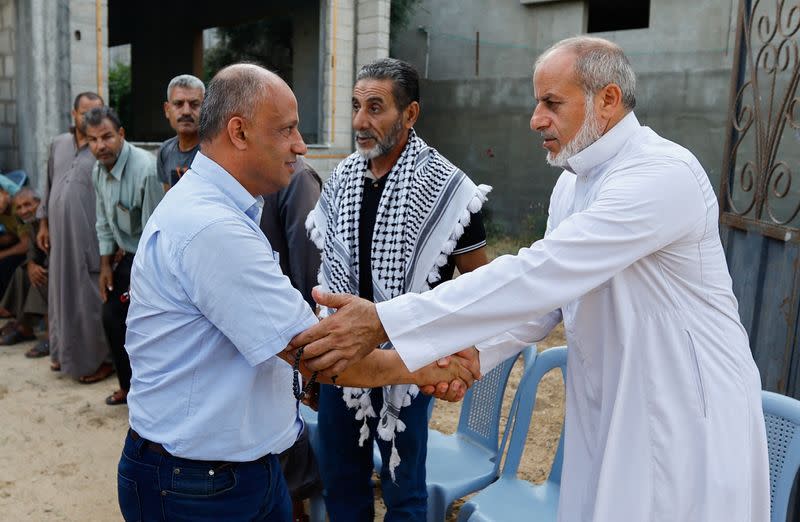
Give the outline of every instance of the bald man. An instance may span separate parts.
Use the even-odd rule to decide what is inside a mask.
[[[200,119],[201,150],[179,184],[169,191],[144,228],[131,273],[131,294],[126,344],[133,371],[128,399],[130,428],[118,467],[119,504],[125,520],[291,520],[291,502],[277,455],[294,444],[302,427],[297,405],[306,388],[281,352],[295,335],[318,321],[309,306],[283,273],[259,225],[264,195],[288,186],[299,159],[307,150],[298,130],[297,102],[289,86],[282,79],[256,65],[238,64],[221,70],[209,84]],[[405,369],[396,353],[385,350],[340,374],[338,382],[349,385],[378,386],[390,383],[434,384],[459,378],[472,383],[469,361],[451,363],[448,367],[431,366],[413,375]]]

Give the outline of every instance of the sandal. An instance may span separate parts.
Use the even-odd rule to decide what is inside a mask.
[[[8,334],[0,336],[0,345],[12,345],[37,339],[35,335],[27,335],[23,334],[17,330],[15,330]]]
[[[61,371],[61,367],[60,363],[56,362],[51,362],[50,366],[50,370],[54,372],[59,372]]]
[[[106,404],[111,406],[118,405],[127,404],[127,392],[121,390],[117,390],[106,398],[105,401]]]
[[[0,335],[7,335],[13,333],[16,329],[18,324],[17,321],[13,320],[8,322],[1,328],[0,329]]]
[[[32,348],[25,353],[25,357],[30,358],[38,358],[50,355],[49,340],[42,340]]]
[[[103,362],[93,374],[87,375],[79,377],[78,382],[82,384],[91,384],[99,382],[104,380],[113,374],[114,370],[112,364],[107,362]]]

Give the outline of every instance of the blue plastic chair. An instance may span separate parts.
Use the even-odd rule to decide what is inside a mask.
[[[514,520],[532,520],[541,521],[556,520],[558,508],[563,450],[563,427],[553,463],[547,480],[539,485],[517,478],[517,473],[524,450],[539,383],[544,375],[552,369],[560,368],[566,381],[567,347],[559,347],[546,350],[540,353],[531,367],[526,370],[515,396],[509,416],[509,426],[506,431],[511,430],[509,446],[502,472],[500,478],[464,504],[459,512],[458,521],[493,521],[502,522]]]
[[[778,394],[762,390],[762,402],[766,427],[769,457],[770,477],[771,522],[786,522],[792,486],[800,468],[800,401]]]
[[[27,173],[23,170],[14,170],[3,174],[13,182],[19,187],[25,186],[28,178]]]
[[[21,170],[16,170],[4,174],[0,174],[0,189],[4,190],[9,193],[9,195],[13,197],[20,190],[27,180],[27,174]]]
[[[428,522],[443,522],[452,503],[459,498],[485,487],[497,479],[500,459],[505,441],[499,445],[500,419],[504,393],[509,376],[517,357],[511,357],[482,377],[465,395],[456,434],[445,435],[435,430],[429,430],[426,469],[428,500]],[[536,347],[527,347],[523,352],[526,362],[536,358]]]
[[[527,371],[530,366],[532,365],[536,358],[537,352],[534,346],[526,349],[522,352],[524,363],[524,371]],[[379,471],[382,467],[382,457],[376,441],[374,447],[373,455],[374,469]],[[435,399],[430,402],[427,415],[429,423],[436,403]],[[505,447],[505,437],[501,446],[501,447]],[[511,359],[513,367],[513,362],[517,359]]]

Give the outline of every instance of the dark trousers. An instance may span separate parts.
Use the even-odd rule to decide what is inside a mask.
[[[301,501],[322,493],[323,486],[318,469],[316,458],[310,443],[308,430],[306,427],[298,438],[294,445],[279,455],[279,461],[293,501]]]
[[[146,440],[133,437],[128,433],[118,467],[118,499],[121,512],[126,521],[184,521],[188,522],[217,521],[235,522],[243,521],[291,522],[292,518],[292,507],[287,487],[276,455],[268,455],[255,461],[243,463],[226,463],[189,460],[158,453],[149,448]]]
[[[125,349],[126,327],[126,321],[129,305],[129,299],[121,297],[129,291],[131,270],[134,254],[126,253],[122,260],[118,263],[113,272],[113,290],[108,293],[107,301],[103,304],[102,317],[104,329],[110,349],[112,360],[118,377],[120,388],[126,391],[130,390],[131,370],[129,358]]]
[[[26,259],[26,255],[22,254],[5,257],[6,258],[0,259],[0,297],[4,294],[12,278],[15,271]]]
[[[373,463],[373,438],[377,432],[377,418],[369,419],[370,436],[361,448],[358,444],[360,429],[363,422],[355,420],[355,410],[348,408],[342,399],[342,390],[330,385],[322,385],[320,392],[318,426],[320,443],[317,453],[319,468],[325,488],[325,503],[331,522],[372,522],[374,518],[374,499],[372,479]],[[426,520],[427,500],[425,465],[427,451],[428,409],[431,397],[420,394],[408,406],[401,409],[400,418],[406,425],[405,431],[396,434],[396,447],[402,461],[395,470],[396,481],[392,481],[388,467],[391,451],[391,443],[379,439],[378,443],[384,465],[380,471],[382,495],[387,511],[384,520],[389,522]],[[383,402],[381,389],[374,389],[371,394],[372,405],[376,413],[380,412]]]

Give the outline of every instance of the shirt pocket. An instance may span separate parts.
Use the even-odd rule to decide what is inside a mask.
[[[142,233],[141,216],[141,208],[138,207],[130,208],[125,207],[122,203],[117,203],[115,210],[115,214],[117,225],[121,231],[130,236],[138,236]]]

